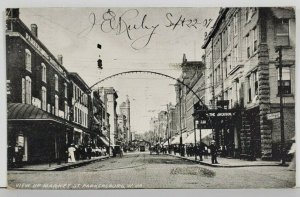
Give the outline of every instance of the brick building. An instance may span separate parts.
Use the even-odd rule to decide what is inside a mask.
[[[210,105],[212,109],[216,109],[218,101],[227,101],[228,107],[235,114],[234,121],[229,121],[225,128],[215,128],[214,136],[220,146],[226,147],[234,147],[235,156],[245,155],[249,158],[278,159],[279,153],[280,132],[279,119],[268,120],[266,115],[279,110],[279,91],[283,92],[284,96],[284,107],[285,135],[287,142],[295,135],[295,68],[295,11],[291,8],[228,8],[220,9],[219,15],[210,33],[206,38],[202,47],[205,51],[206,77],[207,85],[205,102]],[[276,59],[278,55],[275,51],[277,46],[283,46],[283,86],[282,90],[279,89],[278,66]]]
[[[25,25],[19,17],[19,9],[6,9],[6,41],[7,85],[8,89],[7,93],[8,113],[8,157],[9,165],[15,163],[17,159],[16,155],[21,154],[22,161],[28,163],[62,162],[67,160],[66,149],[72,143],[76,145],[86,145],[90,143],[95,143],[100,134],[100,128],[92,128],[93,124],[93,103],[91,99],[91,92],[88,86],[80,76],[76,73],[71,73],[66,70],[63,65],[63,57],[60,55],[56,58],[38,38],[38,25],[32,24],[30,29]],[[107,111],[103,112],[108,117]],[[107,124],[108,121],[103,121]]]

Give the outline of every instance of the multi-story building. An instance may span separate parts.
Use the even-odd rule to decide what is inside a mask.
[[[100,90],[101,98],[103,98],[103,100],[107,114],[106,115],[106,123],[107,121],[109,122],[108,133],[110,141],[110,145],[114,145],[117,140],[118,126],[116,109],[117,107],[117,101],[116,101],[118,97],[117,93],[113,87],[102,87],[98,90]]]
[[[117,117],[118,115],[118,132],[117,137],[118,135],[117,139],[118,138],[121,144],[126,144],[124,143],[128,144],[127,137],[127,130],[128,132],[127,125],[127,121],[126,116],[122,114],[118,114]]]
[[[69,119],[68,115],[71,104],[68,99],[70,83],[68,76],[68,72],[62,65],[62,56],[56,59],[52,53],[48,50],[38,38],[38,27],[34,24],[31,25],[31,30],[19,19],[19,9],[7,9],[7,18],[6,22],[7,28],[6,32],[7,60],[7,82],[9,89],[7,96],[8,108],[8,145],[12,147],[20,146],[23,150],[23,162],[40,162],[52,160],[59,160],[65,157],[64,150],[66,143],[66,132],[74,128],[67,123]]]
[[[130,142],[130,134],[131,130],[130,121],[130,103],[128,95],[126,101],[127,102],[122,102],[120,105],[120,114],[125,116],[126,120],[125,127],[125,135],[126,135],[124,139],[127,144]]]
[[[213,109],[220,107],[225,110],[224,105],[225,103],[234,117],[226,117],[218,119],[220,127],[214,126],[214,135],[219,145],[225,147],[234,149],[236,155],[245,155],[251,158],[275,159],[278,154],[278,147],[280,140],[280,134],[279,119],[268,120],[267,115],[273,112],[279,111],[279,96],[281,90],[284,96],[284,110],[285,132],[286,140],[291,139],[295,133],[295,111],[294,107],[295,101],[295,74],[295,12],[293,8],[262,8],[246,7],[244,8],[225,8],[220,10],[219,15],[210,33],[206,38],[202,47],[205,51],[206,77],[207,85],[205,102]],[[278,70],[278,65],[276,48],[282,45],[283,73],[282,90],[280,87]],[[223,102],[223,106],[219,105]]]
[[[170,103],[169,102],[167,109],[167,117],[168,115],[167,120],[168,127],[167,131],[168,129],[168,134],[167,138],[171,138],[177,134],[178,134],[176,118],[176,113],[175,106]]]
[[[153,134],[152,135],[151,138],[151,142],[154,143],[156,143],[158,140],[159,135],[158,134],[158,118],[156,117],[151,117],[150,122],[150,126],[149,133]]]
[[[167,138],[167,112],[165,111],[160,111],[158,114],[158,131],[159,141],[162,142],[166,140]]]
[[[203,62],[199,61],[187,61],[185,54],[183,57],[183,61],[181,65],[182,73],[179,79],[182,83],[177,82],[175,87],[176,93],[176,116],[178,124],[177,123],[178,130],[177,134],[194,131],[194,123],[195,119],[193,115],[194,113],[194,108],[199,105],[202,105],[205,99],[205,82],[204,78],[205,74],[205,67]],[[180,125],[181,122],[181,127]]]
[[[80,76],[76,73],[70,73],[69,76],[71,83],[71,87],[72,93],[70,97],[69,96],[71,104],[72,102],[71,109],[73,112],[71,118],[71,119],[77,126],[78,127],[74,127],[73,133],[69,133],[68,138],[68,142],[77,145],[87,145],[92,136],[91,135],[89,127],[91,122],[89,121],[91,120],[89,112],[89,108],[90,90],[88,86]]]
[[[6,22],[7,28],[6,32],[7,64],[7,77],[8,127],[8,162],[16,162],[16,155],[21,153],[23,162],[32,163],[43,162],[64,161],[67,159],[66,150],[71,144],[78,145],[87,145],[90,143],[96,144],[99,136],[103,130],[110,128],[109,121],[109,114],[104,107],[103,100],[93,94],[93,101],[91,98],[90,89],[81,77],[76,73],[70,73],[64,68],[62,54],[56,58],[38,38],[38,25],[32,24],[30,29],[25,25],[19,17],[19,9],[7,9],[6,16]],[[93,113],[94,106],[97,110]]]

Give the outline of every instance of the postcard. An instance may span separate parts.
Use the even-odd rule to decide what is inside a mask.
[[[154,188],[165,189],[190,188],[203,189],[280,188],[294,188],[296,183],[295,104],[296,15],[294,7],[123,7],[29,8],[7,8],[5,21],[7,117],[7,176],[9,189],[76,190],[115,189],[145,189]]]

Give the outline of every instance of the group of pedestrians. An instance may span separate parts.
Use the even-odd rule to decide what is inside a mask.
[[[189,157],[194,156],[199,157],[199,160],[203,160],[203,156],[204,158],[208,158],[208,155],[210,155],[212,164],[218,164],[217,157],[219,150],[214,140],[212,140],[209,146],[203,143],[195,144],[197,145],[191,144],[189,144],[185,146],[183,144],[182,151],[185,151],[187,156]],[[171,146],[171,149],[175,155],[176,155],[178,152],[180,156],[180,145],[176,145],[178,144]]]
[[[68,148],[67,152],[68,154],[68,162],[75,162],[79,160],[91,159],[92,156],[101,156],[101,154],[103,154],[101,150],[100,153],[98,153],[95,152],[90,144],[86,145],[77,145],[71,144]]]

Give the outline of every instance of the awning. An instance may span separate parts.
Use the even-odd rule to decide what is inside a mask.
[[[212,139],[212,129],[201,129],[201,140],[202,138],[201,142],[207,144],[205,145],[209,145],[209,144]],[[183,139],[183,144],[192,144],[190,143],[194,144],[195,142],[195,134],[194,132],[190,132],[188,137],[184,140]],[[196,143],[199,143],[200,141],[200,130],[198,129],[196,129]]]
[[[104,146],[109,146],[109,139],[108,138],[103,136],[99,136],[100,140],[106,145]],[[110,145],[111,146],[115,146],[115,145],[111,140]]]
[[[67,121],[61,118],[55,116],[34,106],[29,104],[19,103],[8,103],[7,106],[7,116],[8,122],[21,121],[50,121],[59,123],[71,126]]]
[[[180,144],[180,134],[176,136],[175,136],[174,140],[171,140],[173,141],[169,144],[173,144],[171,145],[176,144]],[[182,141],[183,141],[187,138],[188,134],[189,133],[185,132],[183,133],[182,134]]]

